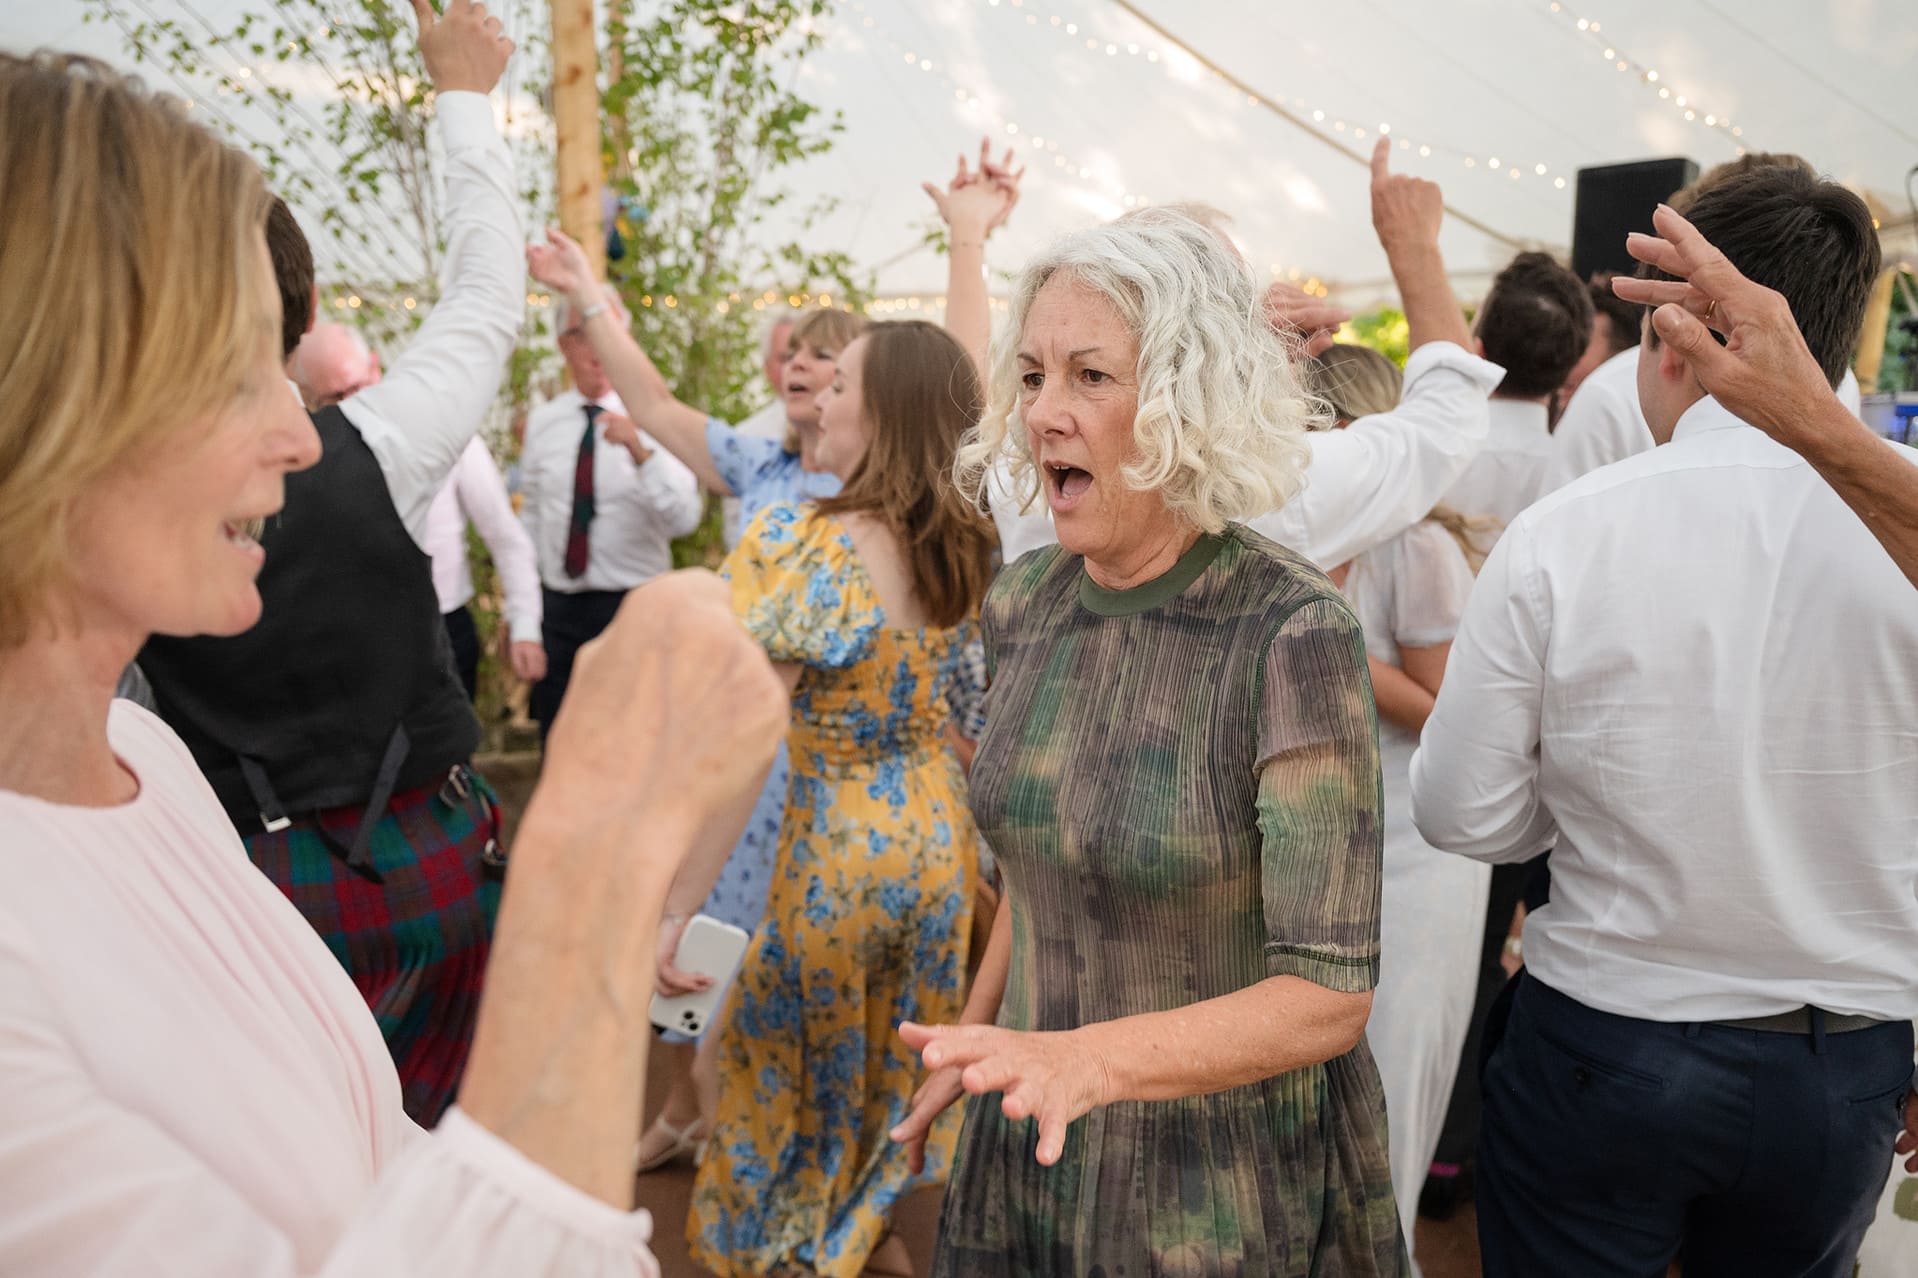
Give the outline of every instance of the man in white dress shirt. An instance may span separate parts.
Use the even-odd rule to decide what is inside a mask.
[[[1433,845],[1490,862],[1521,860],[1554,839],[1552,900],[1527,920],[1526,961],[1503,1036],[1487,1058],[1477,1208],[1487,1275],[1645,1275],[1679,1257],[1687,1274],[1847,1275],[1887,1173],[1912,1066],[1912,1019],[1918,1015],[1918,806],[1912,716],[1918,701],[1918,598],[1864,526],[1803,458],[1706,396],[1679,349],[1648,333],[1639,351],[1639,399],[1659,448],[1595,472],[1538,502],[1514,521],[1479,575],[1412,772],[1415,821]],[[1743,274],[1783,295],[1827,381],[1835,387],[1856,341],[1880,254],[1868,211],[1852,193],[1794,168],[1757,168],[1699,193],[1688,216]]]
[[[581,329],[588,314],[574,314],[564,298],[556,300],[554,313],[559,349],[573,376],[574,387],[529,415],[520,462],[523,499],[521,517],[536,552],[542,586],[546,674],[534,687],[529,707],[544,740],[563,698],[577,650],[607,627],[627,591],[673,568],[671,541],[694,530],[703,514],[704,500],[694,473],[634,426]],[[610,286],[599,304],[625,323],[628,317]]]
[[[1372,158],[1372,218],[1401,296],[1412,346],[1399,407],[1393,412],[1361,417],[1344,430],[1313,432],[1305,438],[1313,456],[1303,489],[1280,510],[1250,521],[1248,526],[1329,570],[1424,519],[1483,444],[1487,430],[1487,396],[1503,377],[1503,369],[1471,353],[1469,330],[1447,276],[1438,242],[1444,199],[1436,183],[1389,172],[1389,143],[1381,138]],[[1005,562],[1057,540],[1043,501],[1026,511],[1001,480],[989,494]],[[1291,318],[1267,305],[1275,323]],[[1309,333],[1317,319],[1297,324]]]
[[[1638,400],[1636,347],[1620,351],[1590,371],[1573,393],[1555,427],[1537,496],[1545,495],[1598,468],[1651,449],[1655,444]],[[1815,177],[1817,172],[1807,160],[1794,154],[1752,152],[1708,170],[1696,183],[1673,196],[1672,205],[1682,213],[1697,196],[1717,183],[1760,167],[1789,167]],[[1860,410],[1860,389],[1854,373],[1847,366],[1835,393],[1855,416]]]
[[[434,585],[456,668],[470,700],[476,700],[480,639],[468,605],[475,593],[468,552],[467,527],[470,522],[488,548],[500,580],[509,664],[516,678],[531,683],[545,676],[546,662],[541,640],[542,596],[533,544],[516,516],[499,469],[484,441],[476,437],[469,443],[428,513],[425,548],[432,559]]]
[[[1521,252],[1496,276],[1476,319],[1475,336],[1479,353],[1507,371],[1489,401],[1490,426],[1486,444],[1447,491],[1443,503],[1466,515],[1488,517],[1506,524],[1537,497],[1551,438],[1549,416],[1550,400],[1587,349],[1592,331],[1594,310],[1585,284],[1546,253]]]

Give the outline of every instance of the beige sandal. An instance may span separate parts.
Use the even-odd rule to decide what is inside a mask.
[[[703,1156],[710,1134],[706,1120],[697,1118],[683,1128],[677,1128],[662,1116],[655,1120],[651,1130],[658,1129],[671,1136],[672,1140],[662,1151],[649,1158],[642,1158],[640,1154],[641,1142],[635,1142],[635,1174],[645,1174],[662,1168],[689,1154],[696,1162]]]

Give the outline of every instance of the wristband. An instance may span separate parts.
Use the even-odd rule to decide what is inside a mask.
[[[578,312],[581,324],[608,310],[608,305],[603,301],[598,301],[582,309]]]

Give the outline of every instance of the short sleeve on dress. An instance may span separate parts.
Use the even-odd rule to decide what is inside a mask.
[[[877,598],[849,537],[835,521],[818,515],[811,504],[776,503],[765,508],[750,524],[721,570],[729,581],[734,612],[772,660],[833,669],[844,669],[868,655],[884,619]]]
[[[1450,533],[1437,523],[1425,521],[1405,531],[1396,541],[1392,558],[1393,640],[1402,647],[1422,648],[1450,642],[1454,637],[1474,580],[1465,555]]]
[[[985,698],[988,681],[986,649],[977,624],[967,620],[958,627],[953,653],[953,669],[947,697],[957,731],[968,740],[977,741],[983,731],[985,720]]]
[[[735,496],[743,495],[752,482],[754,475],[776,458],[780,450],[778,442],[746,434],[716,418],[709,417],[706,426],[706,441],[716,471]]]
[[[1264,658],[1258,746],[1258,810],[1267,974],[1296,976],[1338,992],[1371,990],[1378,978],[1383,804],[1375,709],[1359,622],[1341,600],[1319,596],[1293,611],[1277,628]]]

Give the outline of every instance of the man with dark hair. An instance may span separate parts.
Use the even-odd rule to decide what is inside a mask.
[[[1911,786],[1910,706],[1918,705],[1918,594],[1810,463],[1706,394],[1684,349],[1647,332],[1637,354],[1640,403],[1657,447],[1581,478],[1520,514],[1486,563],[1468,605],[1412,773],[1415,822],[1435,847],[1503,864],[1554,843],[1552,900],[1527,918],[1525,959],[1503,1035],[1487,1056],[1478,1161],[1478,1213],[1487,1275],[1661,1273],[1675,1257],[1689,1274],[1847,1275],[1887,1175],[1910,1077],[1918,998],[1918,791]],[[1856,195],[1795,168],[1769,166],[1699,191],[1689,217],[1740,273],[1782,297],[1826,383],[1836,385],[1857,340],[1880,252],[1869,214]]]
[[[1891,447],[1839,404],[1824,400],[1822,376],[1782,295],[1746,278],[1674,210],[1664,207],[1654,215],[1659,234],[1634,241],[1633,254],[1663,265],[1686,282],[1625,279],[1618,285],[1621,294],[1658,307],[1651,324],[1684,353],[1702,386],[1734,412],[1807,458],[1874,535],[1914,587],[1918,587],[1918,474],[1903,451]],[[1907,1134],[1900,1151],[1914,1154],[1907,1169],[1918,1173],[1918,1098],[1906,1107]]]
[[[1652,448],[1655,444],[1637,398],[1637,357],[1622,346],[1619,353],[1592,369],[1569,398],[1556,425],[1538,496],[1550,493],[1593,470]],[[1796,154],[1753,152],[1711,168],[1692,185],[1672,196],[1672,207],[1681,210],[1719,183],[1759,169],[1784,168],[1815,179],[1817,171],[1808,161]],[[1847,368],[1835,393],[1852,414],[1860,412],[1861,394],[1856,377]],[[1637,334],[1642,318],[1634,315],[1627,320],[1632,333]]]
[[[1601,271],[1593,273],[1587,283],[1588,293],[1594,308],[1594,321],[1590,338],[1585,352],[1564,380],[1556,399],[1555,419],[1588,375],[1611,358],[1637,346],[1640,340],[1641,308],[1617,295],[1612,286],[1616,272]]]
[[[435,109],[445,156],[447,271],[438,303],[385,378],[313,414],[324,453],[312,468],[286,476],[284,508],[261,532],[263,620],[232,638],[152,638],[139,657],[163,716],[186,742],[258,866],[313,924],[371,1005],[398,1068],[407,1114],[431,1127],[452,1100],[471,1040],[499,893],[499,816],[490,790],[467,764],[480,730],[454,668],[423,541],[429,507],[489,408],[517,334],[524,301],[523,249],[512,166],[488,100],[513,47],[480,5],[452,0],[441,20],[419,2],[422,59],[438,92]],[[276,202],[266,232],[284,309],[283,355],[291,357],[315,315],[314,260],[295,218]]]
[[[1480,355],[1505,368],[1505,376],[1490,397],[1490,428],[1485,447],[1445,494],[1443,503],[1468,516],[1488,516],[1505,523],[1535,500],[1550,442],[1549,413],[1550,400],[1589,345],[1594,310],[1586,288],[1572,273],[1545,253],[1521,252],[1496,276],[1476,318],[1475,338]]]
[[[316,271],[309,244],[289,206],[278,195],[271,199],[267,222],[267,238],[270,256],[281,296],[282,310],[282,359],[290,358],[313,323],[317,306]]]

